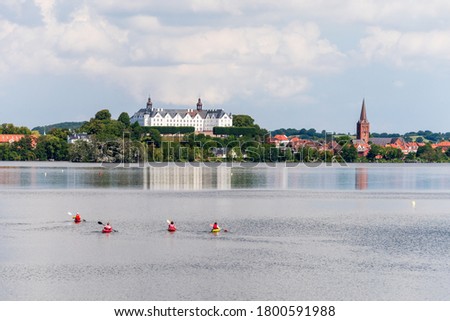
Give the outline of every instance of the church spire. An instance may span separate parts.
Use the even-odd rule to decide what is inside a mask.
[[[365,103],[365,100],[363,99],[361,110],[360,118],[357,123],[357,139],[360,140],[364,141],[365,143],[369,143],[370,135],[370,124],[367,119]]]
[[[368,122],[366,114],[365,99],[363,99],[362,106],[361,110],[360,121],[363,121]]]

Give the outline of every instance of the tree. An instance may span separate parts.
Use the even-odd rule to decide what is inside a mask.
[[[124,127],[129,127],[131,123],[130,122],[130,118],[128,113],[124,112],[122,112],[119,116],[118,121],[124,124],[126,126]]]
[[[98,120],[111,120],[111,114],[108,109],[105,109],[98,111],[95,116],[95,119]]]
[[[12,159],[15,160],[34,160],[36,157],[34,152],[33,151],[33,141],[31,137],[27,135],[22,138],[17,142],[12,143],[12,150],[15,151],[16,155],[17,155],[16,159]]]
[[[351,143],[352,140],[350,136],[346,135],[344,135],[336,137],[336,141],[339,145],[344,146],[348,144],[352,144]]]
[[[353,144],[344,144],[341,150],[340,149],[340,153],[343,159],[347,162],[354,162],[357,160],[358,156],[357,150]]]
[[[36,155],[39,160],[48,160],[52,159],[58,161],[67,160],[69,155],[68,150],[68,145],[66,139],[61,139],[55,136],[51,135],[44,136],[39,136],[36,147]]]
[[[405,162],[412,162],[416,161],[416,153],[411,152],[407,154],[405,158]]]
[[[30,135],[31,133],[30,129],[29,129],[26,127],[17,127],[10,123],[5,123],[1,125],[0,130],[0,134],[15,134]]]
[[[91,118],[91,120],[83,125],[80,129],[80,131],[85,132],[90,135],[94,135],[97,140],[107,141],[108,140],[113,140],[118,138],[122,138],[124,132],[125,126],[122,122],[115,120],[111,119],[111,115],[108,110],[104,109],[96,113],[95,118]]]
[[[79,140],[69,146],[69,160],[73,162],[93,162],[95,161],[95,157],[96,151],[94,144],[90,142]]]
[[[386,152],[385,148],[381,146],[373,144],[370,145],[370,150],[367,156],[367,159],[371,161],[374,161],[378,155],[381,155],[383,157],[385,156]]]
[[[308,136],[312,137],[316,136],[317,133],[315,129],[313,128],[309,129],[306,133]]]
[[[399,160],[403,159],[404,156],[402,151],[400,149],[391,147],[387,147],[386,150],[385,154],[385,158],[388,160]]]
[[[144,129],[137,123],[139,122],[135,122],[130,126],[131,132],[131,138],[134,140],[140,140],[144,131]]]
[[[247,115],[234,115],[233,118],[233,126],[236,127],[254,127],[254,120],[251,116]]]
[[[294,155],[291,149],[292,148],[286,148],[284,152],[285,161],[290,162],[294,160]]]
[[[69,130],[68,129],[52,128],[49,132],[49,134],[54,136],[62,140],[66,141],[69,134]]]
[[[161,146],[161,142],[162,140],[160,132],[156,129],[154,128],[150,128],[147,133],[144,139],[144,140],[152,143],[156,146],[154,147],[159,147]]]
[[[424,145],[419,147],[416,154],[416,157],[429,161],[434,160],[435,156],[435,152],[430,143],[428,143]]]

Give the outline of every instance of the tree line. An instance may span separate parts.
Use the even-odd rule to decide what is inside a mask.
[[[1,124],[0,134],[17,134],[26,135],[20,141],[9,144],[0,144],[0,160],[28,161],[35,160],[47,160],[81,162],[104,162],[113,163],[160,162],[179,161],[183,162],[214,161],[281,162],[329,162],[333,161],[358,162],[450,162],[450,152],[432,148],[430,138],[437,139],[435,133],[428,131],[410,132],[408,137],[417,139],[421,137],[428,142],[415,153],[411,153],[406,156],[398,149],[373,145],[367,157],[361,157],[351,142],[352,137],[348,135],[332,135],[324,131],[318,132],[314,129],[280,129],[271,133],[257,125],[252,117],[245,115],[233,115],[233,127],[215,127],[213,137],[202,134],[194,134],[194,127],[143,127],[136,123],[131,124],[129,115],[125,112],[121,113],[117,119],[113,119],[108,109],[99,110],[89,121],[78,123],[77,133],[87,133],[90,140],[79,140],[69,145],[67,137],[74,130],[56,125],[43,135],[36,131],[23,127],[16,127],[12,124]],[[270,134],[295,135],[303,139],[316,140],[316,146],[308,146],[295,150],[286,145],[278,148],[266,141]],[[337,142],[333,152],[328,148],[321,148],[332,142]],[[372,137],[385,137],[390,134],[376,134]],[[444,138],[448,135],[439,133],[439,137]],[[65,123],[74,126],[76,123]]]

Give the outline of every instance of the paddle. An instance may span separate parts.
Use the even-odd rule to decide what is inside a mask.
[[[105,226],[105,224],[104,224],[100,221],[98,221],[98,224],[101,225]],[[114,232],[118,232],[118,230],[113,229]]]

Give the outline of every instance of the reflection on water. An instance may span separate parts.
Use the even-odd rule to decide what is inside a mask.
[[[358,190],[364,190],[368,188],[368,173],[367,168],[356,168],[355,171],[355,188]]]
[[[81,166],[76,164],[60,163],[56,166],[51,163],[19,163],[21,167],[14,163],[9,163],[10,166],[0,166],[0,188],[72,189],[101,188],[126,188],[144,190],[202,190],[215,189],[219,190],[236,189],[259,189],[354,190],[450,190],[450,164],[444,164],[431,165],[425,164],[404,164],[400,165],[388,164],[360,164],[349,166],[330,166],[308,167],[303,164],[293,167],[287,167],[283,163],[275,167],[262,165],[250,167],[222,164],[171,164],[164,166],[130,167],[104,168],[97,164],[85,164]]]
[[[142,170],[142,175],[143,189],[162,189],[185,190],[217,189],[222,190],[231,188],[231,169],[223,166],[214,168],[204,167],[182,167],[174,166],[172,167],[147,167]]]

